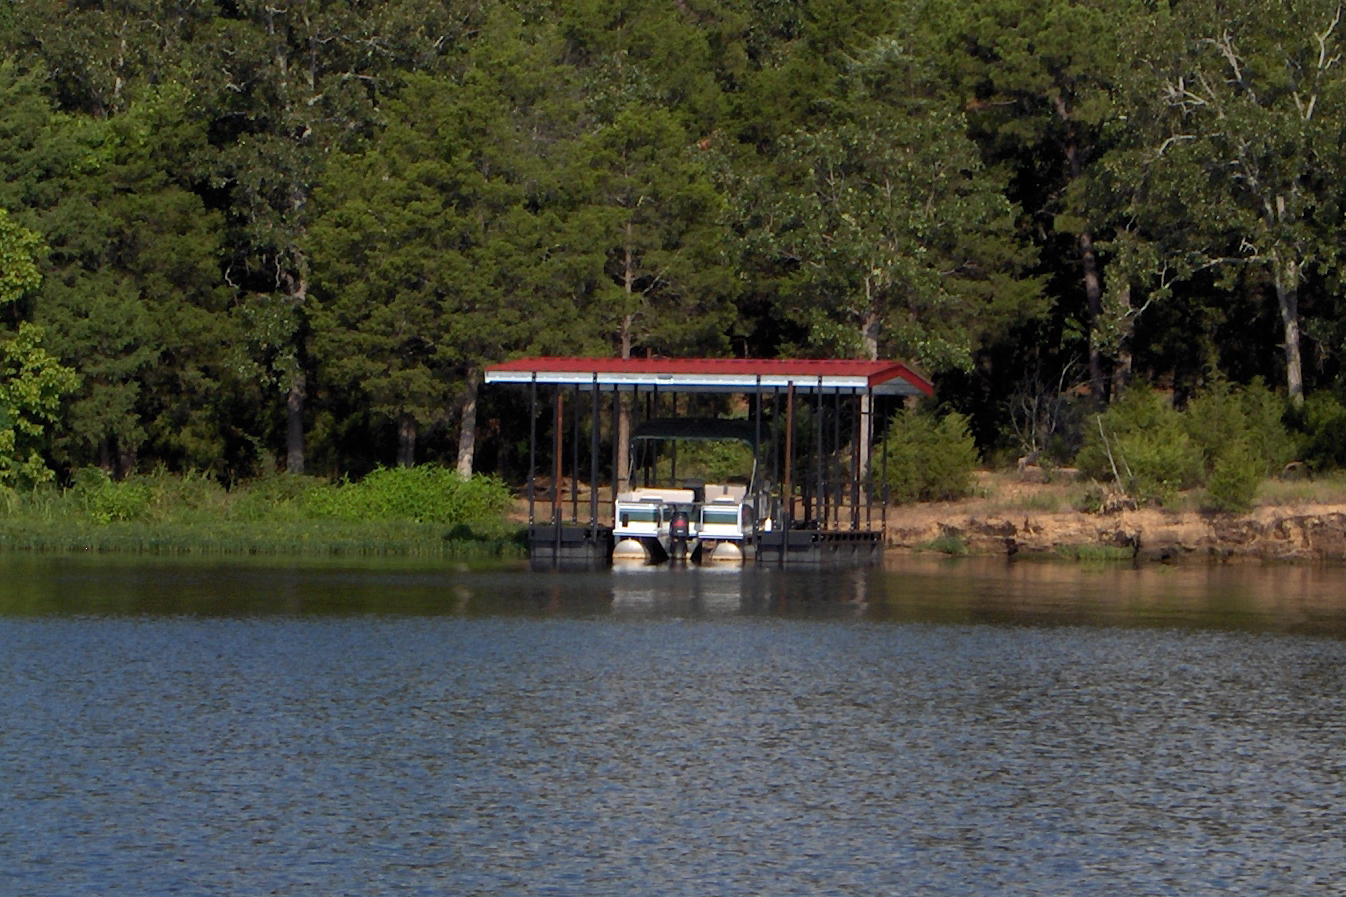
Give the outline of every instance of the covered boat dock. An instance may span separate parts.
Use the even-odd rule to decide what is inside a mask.
[[[734,438],[752,447],[752,479],[734,495],[744,510],[736,544],[741,558],[761,564],[866,564],[881,559],[887,502],[886,455],[882,448],[888,418],[908,397],[933,394],[933,385],[902,363],[895,361],[534,357],[487,367],[485,383],[526,386],[529,410],[528,540],[530,557],[536,566],[600,566],[611,562],[629,515],[618,511],[643,497],[633,486],[642,470],[632,467],[628,451],[631,441]],[[679,500],[696,510],[705,500],[706,484],[684,482],[662,492],[674,514]],[[612,448],[608,489],[600,489],[604,414]],[[732,417],[697,417],[697,404],[728,408]],[[539,426],[549,419],[550,452],[539,441]],[[580,505],[580,480],[588,480],[587,508]],[[539,459],[548,454],[545,479],[539,483]],[[676,479],[676,447],[668,464]],[[649,487],[649,463],[643,470]]]

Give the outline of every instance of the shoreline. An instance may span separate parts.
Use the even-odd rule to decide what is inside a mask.
[[[1267,480],[1254,508],[1242,515],[1200,510],[1201,493],[1180,494],[1177,508],[1150,507],[1103,512],[1078,509],[1080,502],[1094,484],[1079,481],[1072,471],[1058,471],[1052,480],[1030,468],[1030,472],[979,471],[973,495],[959,500],[873,507],[862,515],[862,528],[885,530],[885,553],[891,556],[991,557],[1089,562],[1148,563],[1293,563],[1346,562],[1346,483],[1319,482],[1303,487]],[[527,525],[527,503],[517,496],[509,518],[515,526]],[[539,517],[548,517],[551,503],[541,500]],[[580,487],[580,504],[588,502],[587,488]],[[600,501],[600,523],[611,523],[602,513],[605,504]]]
[[[1346,483],[1339,488],[1318,487],[1311,496],[1277,487],[1267,489],[1256,507],[1242,515],[1195,510],[1200,496],[1184,496],[1177,508],[1124,509],[1106,514],[1078,509],[1084,489],[1071,483],[1032,483],[1004,474],[982,473],[977,493],[960,501],[895,505],[866,515],[865,528],[885,528],[885,549],[890,555],[966,556],[1135,563],[1219,563],[1249,561],[1273,563],[1346,562]],[[0,521],[0,551],[7,553],[96,553],[100,554],[301,557],[394,557],[451,560],[524,557],[523,542],[517,530],[527,523],[527,504],[517,500],[505,528],[488,537],[464,528],[402,521],[262,520],[226,520],[200,514],[184,520],[98,523],[88,520],[21,517]]]
[[[1069,560],[1108,560],[1163,563],[1259,561],[1272,563],[1346,561],[1346,504],[1334,503],[1288,506],[1263,506],[1241,515],[1156,509],[1127,510],[1106,514],[1075,511],[987,510],[975,508],[975,502],[892,507],[888,511],[885,548],[888,552],[986,556],[1059,558]]]

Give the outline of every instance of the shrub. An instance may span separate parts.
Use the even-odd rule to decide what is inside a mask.
[[[1308,396],[1297,416],[1301,433],[1300,456],[1312,469],[1317,471],[1341,468],[1346,468],[1346,408],[1336,396],[1321,392]]]
[[[274,472],[268,472],[254,479],[241,483],[232,490],[228,516],[235,520],[254,522],[264,520],[297,520],[304,518],[306,498],[313,492],[337,488],[325,479],[317,477]]]
[[[147,484],[137,478],[129,478],[120,482],[114,482],[105,471],[96,467],[87,467],[74,472],[72,493],[75,500],[91,519],[100,524],[144,520],[150,515],[151,493]]]
[[[1218,379],[1190,401],[1182,418],[1184,430],[1201,453],[1203,468],[1208,473],[1212,470],[1218,457],[1230,439],[1243,435],[1248,428],[1247,421],[1237,395],[1231,389],[1227,381]]]
[[[134,477],[134,481],[145,487],[149,495],[151,513],[160,518],[168,517],[184,511],[207,512],[222,515],[229,501],[228,493],[215,478],[204,472],[190,471],[177,475],[160,468],[146,475]]]
[[[512,497],[502,480],[494,477],[480,476],[464,479],[448,468],[428,465],[409,468],[380,468],[357,483],[345,482],[336,487],[315,487],[305,493],[303,507],[314,516],[351,520],[411,521],[425,523],[499,526]]]
[[[1283,422],[1285,403],[1259,379],[1241,389],[1232,389],[1226,381],[1217,380],[1191,401],[1183,417],[1185,429],[1191,439],[1201,449],[1205,473],[1211,474],[1220,456],[1233,441],[1242,442],[1246,451],[1263,476],[1277,472],[1295,456],[1294,442]]]
[[[1261,461],[1264,475],[1278,474],[1286,465],[1298,456],[1296,441],[1285,422],[1287,407],[1286,401],[1257,378],[1240,392],[1240,396],[1247,425],[1246,440],[1253,457]]]
[[[969,552],[967,547],[963,540],[957,535],[945,533],[938,536],[925,546],[928,550],[956,557],[966,556]]]
[[[1217,456],[1207,483],[1206,506],[1212,510],[1234,513],[1243,513],[1251,508],[1258,486],[1264,475],[1264,462],[1241,440],[1235,440],[1227,445]]]
[[[978,455],[964,415],[952,413],[938,419],[930,415],[916,412],[906,412],[891,421],[889,432],[871,459],[878,479],[886,478],[890,501],[897,502],[952,500],[966,496],[971,492]]]
[[[1101,481],[1116,482],[1119,488],[1138,502],[1171,503],[1178,490],[1197,486],[1204,480],[1203,450],[1185,431],[1182,415],[1173,409],[1167,397],[1154,390],[1137,387],[1128,391],[1103,413],[1094,415],[1086,430],[1083,444],[1075,463],[1085,475]]]

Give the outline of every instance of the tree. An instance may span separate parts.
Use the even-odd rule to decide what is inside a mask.
[[[562,21],[571,56],[576,59],[585,90],[581,124],[555,194],[564,216],[562,225],[576,261],[587,260],[592,275],[584,302],[595,329],[590,332],[620,358],[651,354],[725,351],[733,327],[735,286],[723,200],[714,176],[716,124],[723,112],[722,92],[713,79],[708,36],[693,9],[648,2],[635,6],[595,2],[576,6]],[[618,480],[624,480],[629,443],[630,406],[623,402],[618,418]]]
[[[1343,8],[1329,0],[1266,1],[1233,6],[1207,0],[1179,5],[1161,17],[1147,56],[1148,92],[1138,95],[1136,113],[1151,136],[1143,154],[1143,167],[1132,171],[1136,187],[1131,210],[1140,234],[1180,233],[1187,262],[1176,274],[1212,268],[1223,272],[1223,285],[1229,287],[1241,277],[1262,271],[1275,297],[1283,335],[1285,382],[1289,398],[1297,405],[1303,402],[1302,287],[1310,271],[1332,272],[1339,266],[1343,231],[1341,177],[1346,168],[1339,137],[1346,117],[1346,71],[1343,67]]]
[[[1089,377],[1094,401],[1102,401],[1108,393],[1108,365],[1098,331],[1104,311],[1104,276],[1098,236],[1110,226],[1112,212],[1092,189],[1096,166],[1110,149],[1122,115],[1113,97],[1127,65],[1118,38],[1142,19],[1143,4],[1136,0],[1120,4],[1095,0],[979,0],[970,4],[935,1],[923,19],[935,58],[953,84],[988,165],[1010,169],[1009,195],[1023,205],[1038,233],[1044,272],[1074,283],[1067,294],[1084,300],[1066,304],[1071,316],[1078,314],[1087,346]]]
[[[1015,216],[1001,180],[983,166],[963,120],[935,96],[922,95],[910,53],[896,39],[879,41],[851,73],[853,89],[827,125],[789,135],[780,142],[781,178],[762,181],[747,209],[752,221],[747,234],[759,251],[789,261],[795,268],[786,305],[791,314],[806,324],[813,351],[871,358],[894,352],[937,370],[969,365],[974,347],[1034,303],[1036,284],[1014,279],[1022,258],[1015,247]]]
[[[58,449],[73,463],[94,460],[115,475],[131,471],[146,440],[153,440],[161,456],[197,466],[211,466],[221,457],[224,438],[216,409],[221,404],[222,348],[234,342],[221,328],[229,293],[219,279],[219,215],[209,213],[191,188],[205,141],[203,124],[190,121],[187,89],[170,83],[140,90],[116,116],[100,119],[54,111],[40,94],[41,74],[23,74],[13,64],[0,68],[0,158],[11,175],[0,196],[49,245],[41,263],[45,276],[40,288],[27,293],[24,315],[46,328],[48,350],[83,374],[81,390],[66,406]]]
[[[985,175],[974,147],[962,136],[958,117],[941,113],[913,117],[874,108],[852,120],[821,131],[799,134],[784,143],[784,150],[798,169],[789,189],[772,191],[779,199],[765,216],[766,236],[778,253],[799,263],[788,308],[808,325],[813,351],[874,359],[890,353],[910,358],[934,370],[966,366],[982,336],[1015,312],[1005,309],[1026,295],[1014,281],[1010,254],[1000,250],[1012,241],[1013,213],[995,181]]]
[[[236,320],[250,331],[246,341],[256,365],[285,396],[286,470],[302,474],[305,464],[304,434],[311,362],[308,356],[312,198],[327,156],[337,150],[355,151],[377,121],[377,99],[399,67],[430,66],[464,31],[471,16],[455,16],[449,5],[431,0],[386,0],[358,6],[335,0],[241,0],[228,6],[197,46],[202,52],[197,86],[209,104],[215,155],[212,187],[226,194],[231,254],[226,274],[245,296]]]
[[[41,283],[41,276],[34,258],[42,249],[40,237],[35,233],[14,223],[6,210],[0,208],[0,304],[12,305],[26,292],[36,288]]]
[[[174,79],[189,54],[192,40],[217,14],[216,4],[185,0],[97,0],[75,3],[40,0],[12,0],[11,48],[40,61],[56,106],[66,112],[85,114],[101,119],[126,111],[140,89]]]
[[[78,386],[78,377],[72,369],[62,366],[41,347],[42,329],[22,320],[15,329],[0,333],[0,485],[30,485],[51,479],[53,475],[42,456],[41,451],[47,428],[56,418],[62,398]],[[34,257],[41,251],[41,241],[37,234],[14,223],[5,210],[0,209],[0,305],[10,306],[40,283],[40,275]]]
[[[325,210],[312,229],[316,293],[321,300],[314,312],[314,345],[332,380],[365,393],[375,413],[396,423],[399,465],[414,462],[417,431],[449,419],[448,407],[457,405],[459,473],[471,475],[475,445],[477,391],[485,364],[529,347],[559,350],[578,315],[567,315],[573,288],[558,268],[566,254],[543,177],[556,123],[549,102],[564,76],[555,63],[557,49],[548,32],[530,35],[519,20],[497,10],[452,77],[410,74],[404,87],[381,107],[387,123],[365,152],[335,155],[320,199]]]
[[[785,310],[805,326],[811,352],[874,359],[890,355],[909,358],[933,370],[970,367],[975,349],[1035,306],[1037,284],[1015,278],[1022,260],[1016,248],[1014,209],[1005,197],[1003,182],[983,167],[976,146],[967,138],[965,122],[934,97],[909,89],[915,80],[911,56],[898,41],[882,40],[852,73],[854,89],[828,126],[796,133],[780,142],[785,179],[765,181],[750,208],[749,240],[759,253],[773,255],[795,269],[785,284]],[[867,466],[867,445],[860,445],[860,464]]]

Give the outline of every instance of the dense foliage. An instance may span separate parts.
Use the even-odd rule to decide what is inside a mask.
[[[937,418],[930,414],[911,411],[898,416],[890,422],[889,431],[878,448],[878,456],[874,459],[887,500],[899,504],[920,501],[949,501],[967,496],[973,488],[973,474],[978,463],[978,454],[965,417],[955,412]]]
[[[159,469],[114,480],[95,465],[79,469],[66,489],[47,484],[29,490],[0,486],[0,549],[91,552],[108,551],[164,554],[459,557],[522,556],[517,527],[506,521],[502,510],[511,498],[498,480],[482,476],[463,481],[454,471],[425,464],[414,469],[384,470],[358,483],[276,473],[227,488],[211,476],[199,473],[178,474]]]
[[[1239,505],[1239,470],[1275,471],[1296,452],[1278,422],[1287,405],[1313,469],[1345,464],[1342,289],[1346,218],[1346,76],[1341,8],[1328,0],[1154,3],[1089,0],[696,0],[686,3],[519,0],[88,0],[12,0],[0,13],[0,486],[99,467],[115,481],[146,470],[201,471],[223,485],[281,470],[339,478],[422,461],[520,479],[529,424],[511,390],[479,392],[482,366],[522,353],[901,357],[923,366],[986,456],[1047,455],[1066,463],[1083,442],[1083,466],[1108,480],[1119,457],[1147,496],[1205,481]],[[140,512],[131,490],[97,498],[108,520]],[[1128,383],[1162,384],[1162,399]]]
[[[1234,388],[1219,379],[1196,396],[1182,412],[1174,408],[1168,395],[1150,388],[1134,387],[1104,412],[1092,416],[1077,459],[1082,473],[1139,503],[1170,503],[1179,491],[1205,486],[1208,505],[1214,510],[1239,511],[1249,508],[1259,481],[1277,472],[1295,456],[1297,445],[1282,421],[1283,405],[1259,380],[1244,388]]]

